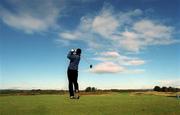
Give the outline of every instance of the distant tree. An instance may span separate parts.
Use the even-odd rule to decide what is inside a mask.
[[[96,90],[95,86],[94,88],[93,86],[91,89],[92,92],[95,92]]]
[[[178,92],[178,88],[172,87],[171,86],[167,88],[167,91],[170,92]]]
[[[163,92],[167,92],[168,90],[168,88],[164,86],[164,87],[161,88],[162,93]]]
[[[155,86],[153,90],[155,91],[159,91],[157,92],[161,91],[161,88],[159,86]]]
[[[87,87],[85,90],[85,92],[91,92],[91,87]]]
[[[85,90],[85,92],[95,92],[97,89],[94,87],[87,87]]]
[[[173,87],[168,87],[167,90],[169,92],[173,92],[174,87],[173,89]]]
[[[177,92],[177,90],[175,89],[178,89],[173,87],[172,90],[172,92]]]
[[[175,88],[175,92],[180,92],[180,88]]]

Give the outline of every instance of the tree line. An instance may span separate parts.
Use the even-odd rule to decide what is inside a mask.
[[[97,91],[97,88],[93,87],[87,87],[85,90],[85,92],[93,92]]]
[[[163,86],[164,87],[156,86],[152,89],[155,91],[162,92],[179,92],[180,90],[179,88],[171,87],[172,86],[167,87]]]
[[[163,86],[165,87],[156,86],[152,89],[98,89],[95,87],[89,87],[91,86],[85,88],[85,89],[80,91],[80,92],[89,93],[87,92],[98,93],[114,92],[139,92],[146,91],[150,91],[154,90],[152,91],[165,92],[180,92],[180,88],[171,87],[167,87]],[[0,88],[0,95],[31,95],[46,94],[67,94],[68,92],[68,90],[47,90],[39,89],[25,90],[11,89],[7,89],[1,90]]]

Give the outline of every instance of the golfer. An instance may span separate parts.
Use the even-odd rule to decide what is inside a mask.
[[[79,91],[79,88],[77,80],[78,78],[78,67],[80,60],[81,53],[81,49],[78,48],[77,50],[72,50],[68,53],[67,57],[70,61],[68,68],[67,73],[69,84],[69,89],[70,99],[79,99],[79,93],[78,95]],[[74,89],[73,87],[74,85]],[[75,91],[75,95],[74,93]]]

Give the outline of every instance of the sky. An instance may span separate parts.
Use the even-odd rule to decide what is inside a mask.
[[[147,89],[152,88],[157,85],[164,86],[180,87],[180,12],[180,1],[178,0],[122,0],[1,0],[0,3],[0,74],[0,89],[68,89],[67,70],[69,62],[67,55],[71,49],[82,48],[81,60],[79,66],[79,73],[78,80],[80,89],[84,89],[89,86],[101,89]],[[94,65],[92,69],[88,68],[90,64]]]

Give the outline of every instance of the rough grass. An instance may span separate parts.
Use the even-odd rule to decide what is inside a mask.
[[[180,92],[163,92],[151,91],[147,91],[145,92],[133,92],[130,94],[135,95],[141,95],[141,94],[145,95],[143,94],[148,95],[152,95],[163,96],[176,97],[176,95],[180,93]]]
[[[79,99],[81,100],[70,100],[67,95],[45,95],[23,96],[1,96],[0,99],[0,115],[180,115],[180,100],[176,99],[177,98],[163,96],[140,94],[142,95],[133,95],[130,93],[112,93],[114,94],[104,95],[84,95]]]

